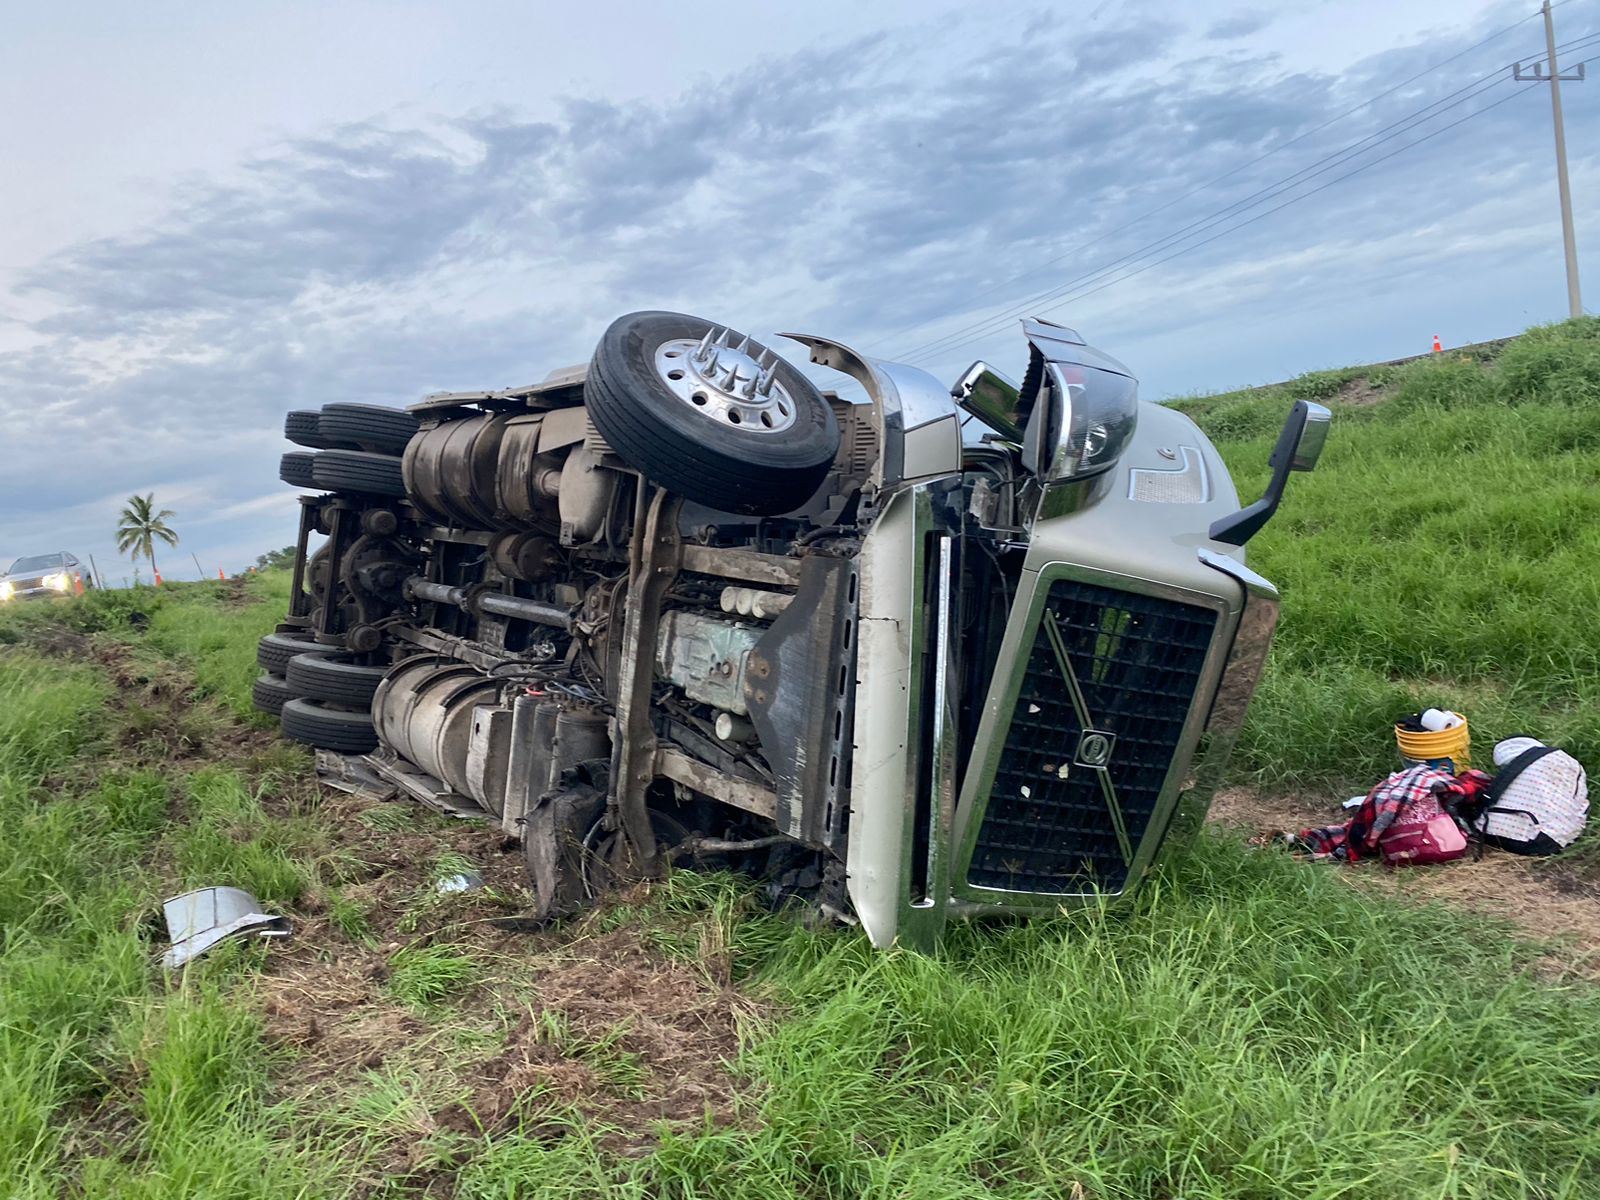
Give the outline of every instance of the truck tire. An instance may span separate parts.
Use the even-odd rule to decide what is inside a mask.
[[[277,716],[286,702],[298,695],[282,676],[271,674],[262,674],[255,681],[252,688],[252,702],[256,710],[269,715]]]
[[[286,701],[281,710],[281,729],[285,738],[315,747],[351,754],[366,753],[376,748],[378,743],[370,712],[330,707],[319,701],[297,698]]]
[[[266,673],[281,677],[285,676],[288,663],[292,657],[317,647],[312,634],[304,631],[291,631],[269,634],[258,641],[257,662]]]
[[[309,451],[296,451],[283,454],[280,461],[280,479],[294,487],[312,489],[316,487],[312,470],[316,453]]]
[[[388,668],[377,666],[361,666],[349,661],[348,656],[334,652],[299,653],[289,661],[286,678],[288,685],[294,695],[354,708],[370,709],[373,695]]]
[[[344,450],[329,450],[318,453],[312,466],[312,475],[316,487],[327,491],[355,493],[401,498],[406,496],[400,458],[372,452]]]
[[[617,454],[652,481],[688,499],[726,512],[773,515],[804,505],[827,475],[839,446],[840,431],[830,406],[808,379],[772,351],[703,319],[678,313],[649,311],[620,317],[605,332],[595,350],[584,387],[584,398],[596,429]]]
[[[320,415],[320,429],[324,436],[357,446],[364,451],[394,455],[402,455],[408,442],[418,430],[418,421],[412,414],[401,410],[372,405],[349,403],[332,403],[324,406]]]
[[[356,448],[352,445],[346,446],[326,436],[321,427],[321,414],[315,410],[295,410],[286,414],[284,428],[285,438],[294,443],[311,449]]]

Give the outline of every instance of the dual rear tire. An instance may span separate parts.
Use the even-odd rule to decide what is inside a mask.
[[[280,479],[292,486],[306,489],[403,499],[406,492],[399,459],[418,427],[418,420],[409,412],[374,405],[334,403],[317,410],[296,410],[286,414],[284,432],[289,441],[308,449],[284,454],[280,462]]]
[[[402,455],[409,440],[418,430],[417,418],[407,411],[374,405],[347,403],[331,403],[318,410],[296,410],[285,414],[284,434],[289,441],[313,450],[351,450],[394,456]]]
[[[346,753],[366,753],[378,747],[370,709],[372,697],[387,668],[355,663],[343,652],[319,648],[309,634],[296,631],[272,633],[259,640],[257,658],[263,672],[252,687],[252,701],[258,712],[278,717],[283,736],[310,746]]]

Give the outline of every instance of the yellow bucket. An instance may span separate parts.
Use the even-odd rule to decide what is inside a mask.
[[[1470,768],[1470,731],[1468,723],[1464,717],[1458,726],[1439,731],[1411,731],[1396,723],[1395,736],[1400,754],[1408,766],[1426,763],[1451,769],[1457,774]]]

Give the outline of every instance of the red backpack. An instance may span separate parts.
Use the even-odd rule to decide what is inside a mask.
[[[1385,862],[1392,866],[1427,865],[1447,862],[1464,856],[1468,845],[1466,836],[1454,817],[1442,810],[1432,795],[1414,802],[1379,838],[1379,848]]]

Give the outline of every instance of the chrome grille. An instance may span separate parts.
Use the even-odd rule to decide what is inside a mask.
[[[1130,861],[1149,823],[1181,738],[1216,625],[1216,613],[1206,608],[1068,579],[1051,583],[968,869],[970,886],[1044,894],[1121,891]]]

